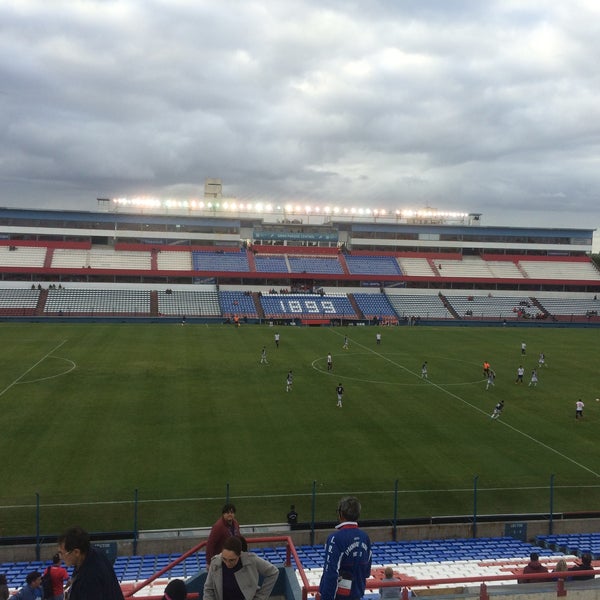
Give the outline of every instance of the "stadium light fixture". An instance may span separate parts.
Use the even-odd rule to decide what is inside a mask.
[[[184,212],[199,211],[209,211],[213,214],[220,211],[231,212],[241,212],[265,214],[282,213],[292,215],[315,215],[320,216],[329,215],[365,218],[416,219],[461,220],[469,218],[469,213],[454,211],[439,211],[434,208],[428,207],[421,209],[399,209],[390,210],[378,208],[344,206],[300,204],[287,203],[283,205],[260,201],[246,203],[231,199],[211,201],[196,199],[182,199],[170,198],[162,199],[155,197],[134,196],[130,198],[120,197],[106,200],[114,206],[144,210],[146,209],[172,211],[176,210]]]

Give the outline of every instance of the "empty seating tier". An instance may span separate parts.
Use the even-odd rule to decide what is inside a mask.
[[[35,268],[43,267],[47,250],[45,247],[14,246],[0,246],[0,266],[13,267],[28,267]]]
[[[388,298],[385,294],[354,293],[353,295],[358,307],[366,318],[381,317],[397,317],[397,316]]]
[[[412,295],[396,294],[389,294],[388,297],[391,304],[398,316],[405,318],[415,317],[428,319],[429,318],[455,318],[449,310],[443,303],[440,297],[436,295],[410,294]]]
[[[251,294],[246,292],[230,291],[221,291],[219,294],[222,314],[227,317],[238,316],[245,316],[251,318],[255,318],[258,316],[256,306],[253,298]]]
[[[56,248],[53,253],[51,266],[55,269],[75,269],[79,268],[111,270],[138,270],[143,271],[151,269],[151,253],[142,251],[119,251],[112,249],[102,249],[98,248],[88,249],[68,249]]]
[[[525,314],[534,318],[540,311],[534,307],[529,297],[510,297],[494,296],[489,294],[484,296],[469,295],[467,296],[445,296],[460,318],[516,319]]]
[[[249,272],[249,265],[246,251],[238,252],[216,252],[194,251],[192,252],[193,269],[198,271],[219,272]]]
[[[150,315],[150,292],[146,290],[120,289],[93,289],[59,288],[57,289],[49,289],[44,311],[47,314],[62,315],[95,314]]]
[[[30,315],[34,314],[39,298],[40,292],[36,289],[0,289],[0,314],[7,315]]]
[[[288,260],[293,273],[305,273],[324,274],[343,275],[344,273],[343,269],[337,258],[325,257],[288,256]]]
[[[344,258],[351,274],[361,274],[379,276],[391,275],[396,276],[403,274],[396,258],[389,256],[373,256],[345,255]]]
[[[281,255],[255,255],[255,264],[257,272],[272,273],[288,273],[289,271],[288,264],[285,256]]]
[[[173,316],[197,316],[210,317],[221,316],[221,309],[219,301],[219,295],[216,290],[210,291],[203,291],[165,290],[158,292],[158,311],[160,315]]]

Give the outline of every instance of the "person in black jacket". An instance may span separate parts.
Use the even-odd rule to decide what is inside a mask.
[[[89,534],[80,527],[72,527],[60,536],[58,540],[60,556],[66,565],[74,567],[68,596],[70,600],[125,600],[112,566],[105,554],[91,545]]]
[[[590,553],[584,553],[581,557],[581,563],[570,568],[569,567],[569,572],[584,571],[592,571],[593,567],[591,563],[592,561],[592,557]],[[585,575],[572,575],[569,579],[576,580],[586,580],[595,578],[595,574],[587,574]]]

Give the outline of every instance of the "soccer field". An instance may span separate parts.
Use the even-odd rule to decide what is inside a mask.
[[[135,521],[140,529],[206,526],[213,523],[228,492],[237,507],[241,523],[280,522],[293,502],[302,521],[310,519],[313,485],[316,492],[315,519],[332,521],[338,496],[350,492],[361,496],[364,519],[393,518],[395,484],[398,488],[398,518],[472,513],[474,480],[477,476],[478,513],[549,512],[549,483],[554,475],[554,511],[595,510],[600,502],[600,446],[597,442],[600,411],[598,377],[594,362],[598,345],[598,330],[467,327],[316,328],[251,326],[147,324],[4,324],[0,325],[2,432],[0,444],[5,467],[5,484],[0,495],[0,527],[4,535],[29,535],[35,532],[36,503],[39,498],[42,533],[55,533],[76,522],[93,531],[129,530]],[[495,386],[487,391],[481,367],[487,359],[497,374]],[[539,385],[528,386],[531,370],[537,366],[539,352],[545,352],[547,366],[539,369]],[[506,401],[503,415],[495,421],[489,416],[499,399]],[[575,401],[580,397],[586,403],[583,420],[575,420]],[[336,406],[336,386],[341,383],[345,390],[342,409]],[[515,384],[517,367],[525,367],[525,384]],[[286,393],[286,374],[293,370],[293,389]],[[260,365],[261,347],[266,346],[268,364]],[[421,378],[422,362],[428,363],[428,379]],[[333,371],[327,371],[326,356],[332,353]],[[274,332],[281,333],[281,347],[275,348]],[[349,336],[349,349],[342,349],[344,335]],[[374,341],[377,330],[383,335],[380,346]],[[521,342],[527,342],[527,355],[521,355]]]

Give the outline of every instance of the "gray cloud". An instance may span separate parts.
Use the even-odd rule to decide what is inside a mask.
[[[1,203],[6,206],[79,207],[94,209],[96,196],[141,194],[190,196],[201,194],[205,177],[221,177],[227,194],[242,199],[297,200],[391,208],[427,206],[484,213],[484,224],[596,227],[600,214],[598,206],[600,125],[598,57],[600,40],[600,9],[590,0],[551,4],[535,0],[364,2],[345,0],[314,1],[88,0],[9,0],[0,6],[0,161]]]

